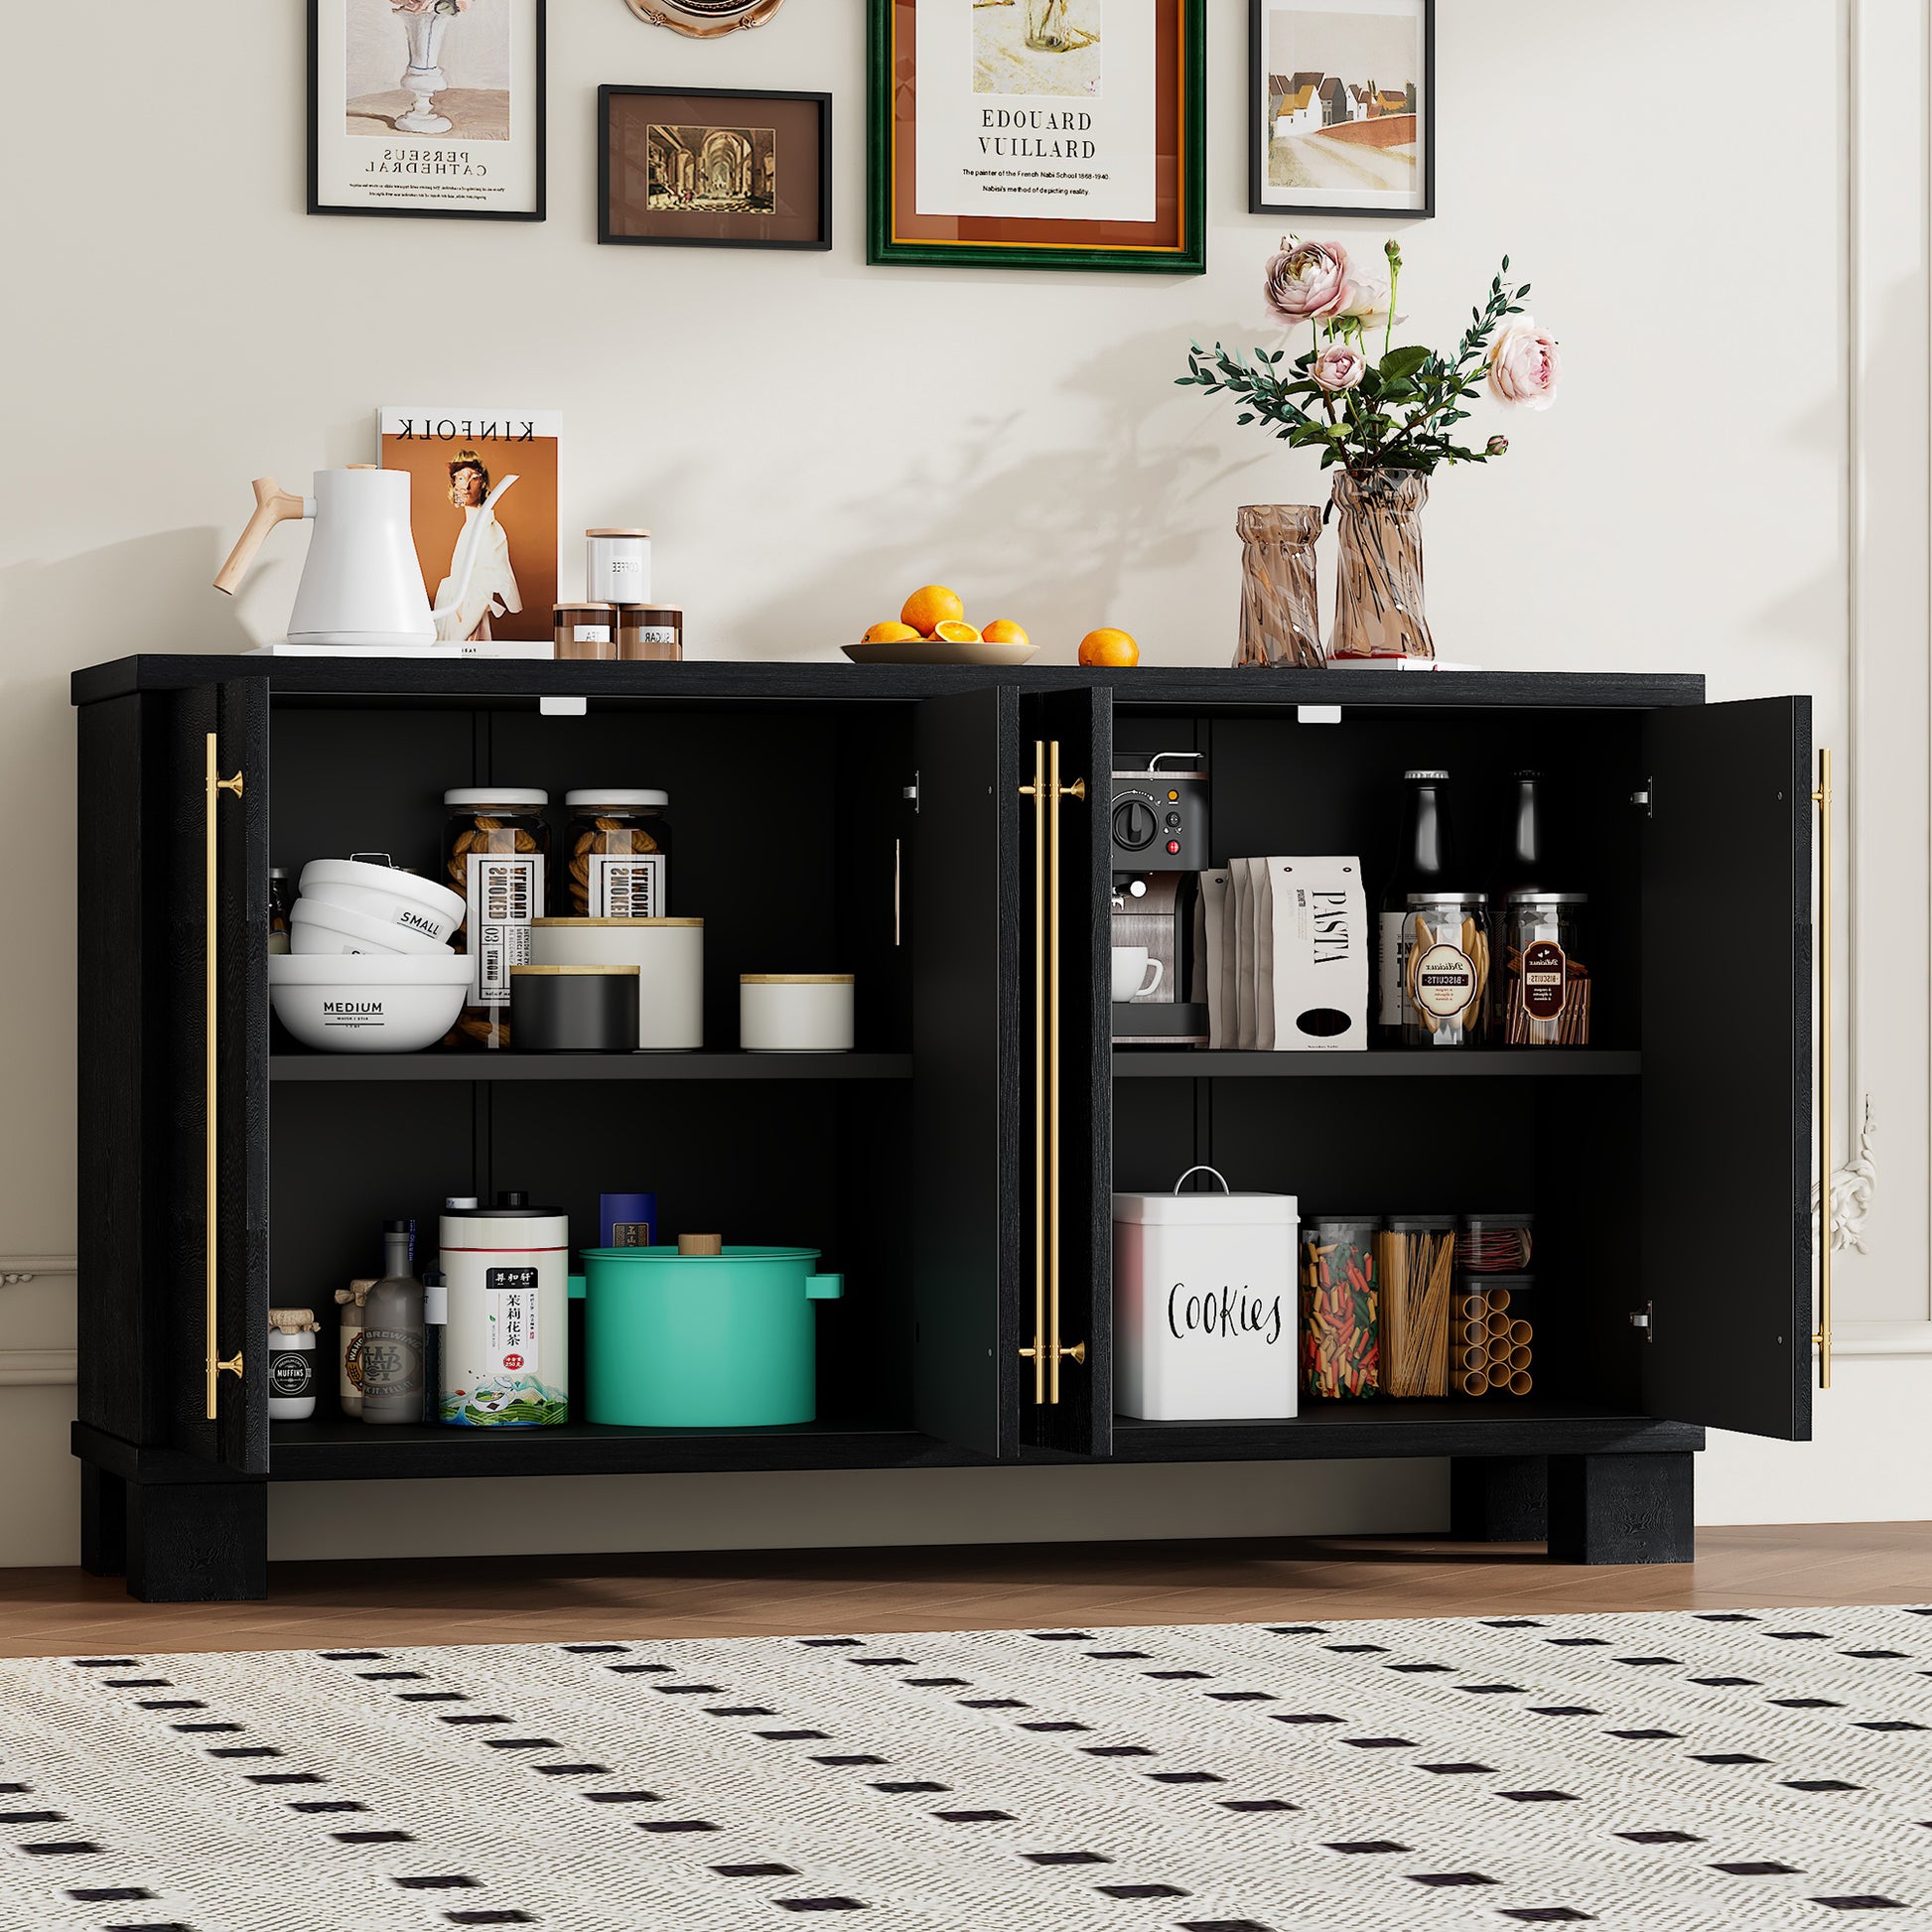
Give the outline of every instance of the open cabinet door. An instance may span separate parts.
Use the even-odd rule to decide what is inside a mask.
[[[168,1437],[175,1448],[240,1474],[267,1471],[268,1146],[267,872],[268,868],[267,680],[245,677],[182,690],[168,700],[162,769],[167,796],[165,963],[155,985],[169,989],[163,1092],[142,1132],[162,1138],[164,1171],[158,1221],[166,1246]],[[238,1360],[240,1373],[210,1365]]]
[[[1649,1345],[1643,1349],[1645,1410],[1657,1417],[1790,1440],[1809,1439],[1812,1311],[1812,724],[1809,698],[1791,697],[1653,712],[1644,725],[1651,811],[1643,833],[1642,1274],[1635,1304],[1649,1303]]]
[[[1110,974],[1112,697],[1107,690],[1090,687],[1027,697],[1021,705],[1021,759],[1030,784],[1038,746],[1050,774],[1056,755],[1061,795],[1043,800],[1048,829],[1045,898],[1039,893],[1034,799],[1026,799],[1029,964],[1037,964],[1039,907],[1047,907],[1047,994],[1035,1000],[1027,1035],[1030,1078],[1036,1077],[1039,1028],[1046,1029],[1044,1123],[1036,1152],[1041,1175],[1024,1204],[1027,1224],[1035,1223],[1035,1195],[1044,1195],[1044,1240],[1033,1245],[1033,1266],[1045,1272],[1022,1300],[1019,1347],[1038,1346],[1044,1359],[1021,1358],[1021,1442],[1025,1447],[1098,1456],[1112,1451],[1111,1272],[1112,1101]]]
[[[912,934],[916,1226],[913,1258],[915,1322],[914,1419],[924,1433],[988,1455],[1012,1456],[1017,1450],[1021,1367],[1010,1341],[1018,1313],[1026,1246],[1031,1118],[1022,1105],[1027,1017],[1022,972],[1022,811],[1017,691],[1003,686],[924,702],[916,719],[917,814],[909,879]]]

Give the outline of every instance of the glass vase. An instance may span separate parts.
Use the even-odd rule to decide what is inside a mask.
[[[1427,479],[1415,472],[1376,470],[1360,476],[1336,469],[1331,496],[1337,516],[1339,559],[1335,614],[1328,654],[1335,661],[1404,657],[1434,658],[1437,652],[1425,613],[1420,513],[1429,496]]]
[[[1318,668],[1327,661],[1318,630],[1315,552],[1321,521],[1320,508],[1311,504],[1245,505],[1237,511],[1237,531],[1244,545],[1241,622],[1235,665],[1286,668]]]

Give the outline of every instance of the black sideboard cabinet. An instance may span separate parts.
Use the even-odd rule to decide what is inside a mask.
[[[1805,697],[1707,706],[1699,676],[1210,671],[450,662],[141,655],[79,672],[79,1377],[74,1449],[83,1465],[83,1563],[149,1600],[241,1598],[265,1592],[267,1484],[318,1479],[1449,1456],[1456,1535],[1536,1540],[1572,1562],[1687,1561],[1692,1553],[1692,1459],[1708,1425],[1796,1440],[1811,1430],[1812,721]],[[1532,764],[1557,778],[1591,923],[1595,1038],[1587,1050],[1269,1053],[1110,1047],[1108,773],[1166,749],[1206,755],[1214,855],[1358,852],[1372,892],[1394,857],[1405,765],[1450,768],[1467,849],[1487,855],[1506,774]],[[819,1313],[819,1421],[748,1431],[373,1429],[336,1414],[328,1379],[315,1421],[268,1424],[266,1311],[308,1305],[331,1323],[336,1288],[372,1269],[382,1220],[510,1186],[565,1205],[582,1240],[603,1189],[654,1186],[668,1226],[821,1248],[849,1289]],[[706,1051],[686,1055],[313,1054],[273,1027],[266,988],[268,868],[364,850],[433,866],[447,786],[660,784],[674,800],[673,910],[706,919]],[[1199,1162],[1252,1188],[1358,1212],[1535,1209],[1544,1306],[1535,1393],[1524,1399],[1311,1402],[1291,1422],[1145,1423],[1112,1406],[1110,1191],[1163,1189]],[[741,971],[855,972],[858,1050],[792,1059],[735,1051]],[[1035,1134],[1035,744],[1089,794],[1059,803],[1057,1115],[1050,1149]],[[1035,1183],[1056,1152],[1059,1401],[1035,1397]]]

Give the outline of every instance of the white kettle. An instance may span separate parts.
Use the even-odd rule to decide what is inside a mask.
[[[254,480],[255,511],[213,586],[232,596],[271,527],[284,520],[313,519],[314,530],[287,633],[290,643],[314,645],[430,645],[436,642],[436,629],[411,532],[409,474],[352,466],[314,473],[314,495],[306,498],[284,491],[272,478]]]

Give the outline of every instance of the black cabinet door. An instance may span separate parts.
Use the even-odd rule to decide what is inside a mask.
[[[259,1474],[268,1468],[266,1312],[268,1307],[267,692],[265,679],[241,678],[170,695],[160,775],[166,791],[166,930],[163,950],[168,1071],[153,1113],[139,1131],[161,1136],[167,1151],[156,1227],[166,1251],[150,1263],[165,1282],[168,1434],[174,1447],[238,1472]],[[215,1374],[215,1419],[207,1415],[209,1357],[240,1360],[240,1371]],[[207,846],[210,813],[215,827],[212,878]],[[213,1320],[207,1309],[210,1267],[214,1285]],[[242,780],[210,790],[210,769],[220,781]],[[211,893],[214,945],[207,944]]]
[[[1049,1088],[1043,1155],[1046,1240],[1035,1244],[1034,1265],[1045,1268],[1044,1400],[1038,1400],[1040,1377],[1032,1358],[1021,1360],[1021,1440],[1024,1446],[1089,1455],[1112,1453],[1111,1270],[1112,1101],[1110,977],[1111,872],[1109,808],[1113,717],[1110,692],[1084,688],[1027,698],[1022,702],[1020,761],[1031,783],[1037,747],[1057,748],[1060,797],[1044,801],[1057,820],[1057,869],[1049,868],[1048,888],[1057,908],[1057,956],[1049,964],[1048,1011],[1057,997],[1057,1025],[1050,1030]],[[1033,798],[1024,813],[1030,949],[1039,942]],[[1023,1297],[1017,1348],[1034,1346],[1037,1291]],[[1029,1053],[1046,1015],[1030,1015]],[[1056,1334],[1060,1348],[1056,1377],[1049,1354]],[[1031,1197],[1026,1219],[1035,1220]]]
[[[1642,1284],[1635,1301],[1650,1304],[1650,1344],[1643,1349],[1645,1406],[1654,1416],[1784,1439],[1809,1439],[1811,1336],[1813,758],[1810,700],[1793,697],[1655,712],[1646,721],[1644,746],[1651,798],[1643,851]]]
[[[989,1455],[1011,1456],[1017,1449],[1021,1367],[1014,1345],[1031,1216],[1031,1113],[1022,1106],[1027,1017],[1022,971],[1021,784],[1017,691],[1004,686],[923,703],[916,722],[918,806],[910,872],[913,1001],[916,1230],[913,1253],[915,1324],[914,1417],[925,1433]]]

